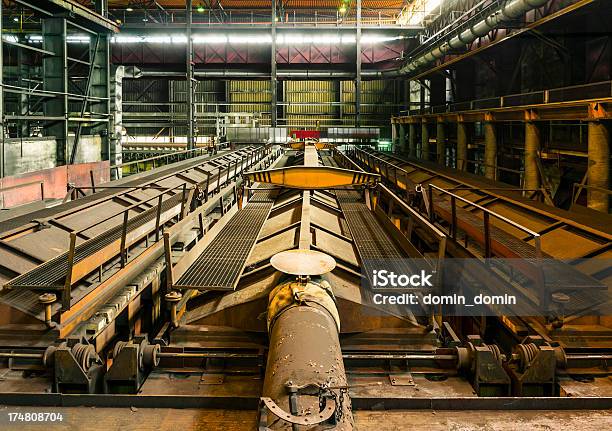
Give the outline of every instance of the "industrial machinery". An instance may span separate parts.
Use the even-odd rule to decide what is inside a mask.
[[[517,408],[521,409],[611,408],[608,362],[612,356],[610,318],[605,315],[606,297],[596,305],[586,292],[606,292],[611,278],[604,258],[612,242],[609,223],[584,225],[563,211],[546,209],[507,190],[488,191],[472,179],[435,171],[429,166],[360,148],[339,148],[310,141],[284,146],[253,146],[206,155],[97,186],[95,193],[0,223],[2,263],[0,362],[2,369],[2,404],[84,405],[232,409],[247,409],[256,413],[255,427],[261,431],[280,429],[355,429],[355,411],[439,408],[468,410]],[[376,304],[370,283],[373,262],[416,260],[433,273],[453,272],[452,259],[468,257],[483,266],[465,269],[470,283],[520,295],[536,310],[546,307],[543,315],[462,314],[445,307],[418,306],[408,309]],[[560,229],[573,237],[577,251],[593,245],[580,261],[548,241],[550,233]],[[553,272],[567,278],[567,283],[548,284],[535,298],[525,287]],[[441,277],[439,286],[447,293],[455,287]],[[497,267],[492,261],[504,262],[508,268]]]

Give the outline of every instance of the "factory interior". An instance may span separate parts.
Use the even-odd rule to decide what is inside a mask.
[[[612,127],[612,2],[608,0],[0,0],[0,429],[101,430],[346,430],[612,430],[612,240],[610,143]]]

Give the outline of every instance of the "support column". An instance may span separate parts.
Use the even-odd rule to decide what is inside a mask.
[[[362,4],[362,0],[357,0],[356,3],[356,65],[355,88],[355,127],[361,127],[361,99],[362,87],[361,72],[362,66],[361,43],[362,29],[361,24]]]
[[[412,123],[409,124],[408,143],[408,152],[410,157],[416,157],[416,139],[417,137],[416,124]]]
[[[404,154],[407,152],[406,149],[406,135],[405,128],[404,124],[399,124],[399,148],[401,153]]]
[[[491,121],[486,121],[484,124],[485,150],[485,155],[484,159],[485,167],[485,177],[489,179],[495,180],[496,167],[497,161],[497,138],[496,125]]]
[[[588,185],[608,190],[610,187],[610,129],[604,121],[591,121],[588,125]],[[604,192],[596,190],[588,190],[588,207],[592,209],[606,213],[609,213],[609,195]]]
[[[277,127],[278,123],[278,113],[277,109],[278,103],[278,88],[277,73],[276,50],[276,39],[277,33],[276,29],[277,11],[277,0],[272,0],[271,34],[271,84],[270,82],[271,90],[271,127]],[[276,134],[272,135],[276,137]]]
[[[422,120],[421,145],[421,153],[420,158],[424,160],[429,160],[429,150],[430,152],[429,145],[429,134],[427,121],[424,119]]]
[[[397,130],[399,126],[399,125],[395,123],[391,123],[391,137],[392,147],[395,149],[399,148],[398,147],[398,135]]]
[[[437,152],[437,162],[443,166],[446,166],[446,142],[445,123],[439,119],[437,122],[436,148]]]
[[[194,59],[192,33],[192,27],[193,9],[192,0],[186,0],[186,20],[187,50],[186,57],[187,101],[187,149],[194,149],[196,145],[195,142],[195,128],[194,119],[195,115],[194,102],[195,83],[194,72]]]
[[[3,83],[3,45],[0,39],[0,179],[4,177],[4,171],[5,173],[4,164],[5,160],[4,135],[4,109],[3,94],[4,90]],[[2,26],[3,3],[4,2],[0,1],[0,38],[3,30]],[[1,201],[0,205],[4,205]]]
[[[48,136],[54,136],[56,140],[56,161],[58,166],[67,164],[68,108],[67,85],[67,73],[68,67],[67,62],[66,35],[67,31],[65,18],[44,18],[42,23],[43,35],[43,49],[54,53],[43,57],[43,90],[58,93],[55,97],[48,98],[44,103],[43,111],[46,117],[54,117],[60,119],[51,124],[47,130]]]
[[[525,143],[524,166],[524,188],[530,190],[539,189],[541,184],[537,161],[539,156],[538,153],[541,146],[541,133],[539,125],[531,121],[525,122]]]
[[[116,67],[111,84],[111,118],[113,123],[110,144],[110,165],[114,166],[122,163],[122,149],[123,137],[122,132],[123,128],[122,117],[122,85],[126,67],[121,65]],[[122,173],[120,169],[115,170],[111,170],[111,180],[122,178]]]
[[[468,135],[467,124],[460,120],[457,124],[457,141],[456,166],[458,170],[467,171],[467,161],[468,157],[467,153],[468,139]]]

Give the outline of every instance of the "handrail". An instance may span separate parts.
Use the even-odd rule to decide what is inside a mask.
[[[484,215],[484,222],[483,226],[485,237],[486,257],[490,257],[490,226],[489,217],[491,216],[512,226],[513,227],[522,231],[533,237],[536,250],[536,259],[542,259],[541,238],[539,233],[535,232],[528,228],[493,211],[458,195],[430,183],[428,184],[429,190],[429,204],[431,209],[433,207],[433,190],[436,190],[451,197],[451,210],[453,215],[453,219],[451,223],[451,236],[454,238],[457,234],[452,232],[456,229],[456,200],[459,200],[469,205],[482,211]],[[429,216],[433,217],[432,209]]]
[[[523,93],[517,93],[500,96],[449,103],[441,105],[432,105],[427,107],[415,109],[401,110],[398,114],[402,116],[415,114],[419,115],[428,114],[436,114],[454,112],[463,112],[481,109],[494,109],[508,107],[516,107],[550,103],[551,93],[555,95],[556,93],[573,90],[594,88],[600,86],[608,89],[607,91],[596,97],[582,98],[571,98],[556,100],[556,102],[569,102],[594,100],[600,98],[608,98],[612,97],[612,80],[586,84],[582,84],[564,87],[560,87]],[[519,98],[533,97],[534,96],[541,96],[541,103],[513,104],[507,104],[508,100]],[[491,106],[479,107],[478,104],[493,102]],[[468,109],[456,109],[459,107]]]

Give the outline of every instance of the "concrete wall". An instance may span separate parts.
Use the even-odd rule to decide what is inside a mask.
[[[102,149],[102,140],[100,136],[82,135],[79,141],[79,146],[77,150],[77,155],[75,159],[75,164],[95,162],[101,161]],[[69,135],[68,140],[68,147],[71,151],[74,140],[74,135]]]
[[[13,138],[5,140],[5,176],[11,176],[45,169],[49,169],[56,166],[56,141],[52,138],[28,138],[26,139]]]

